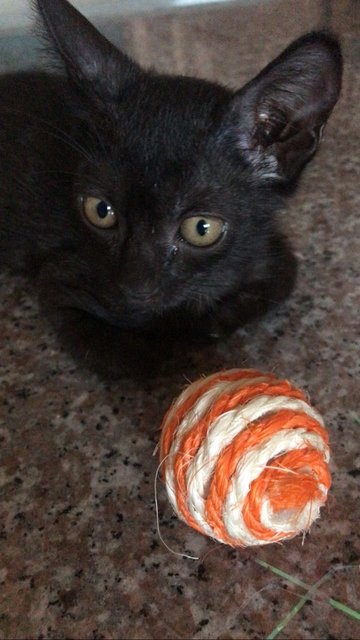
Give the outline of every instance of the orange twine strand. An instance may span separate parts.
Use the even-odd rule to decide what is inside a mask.
[[[266,377],[270,382],[277,379],[271,374],[264,374],[254,369],[244,370],[236,370],[224,371],[205,378],[203,382],[178,408],[171,421],[168,423],[169,417],[173,409],[173,406],[170,407],[163,420],[161,428],[160,455],[162,460],[166,457],[169,452],[174,436],[178,426],[197,401],[207,392],[214,387],[220,382],[226,381],[230,382],[239,380],[256,378],[261,377]]]
[[[245,500],[243,507],[243,516],[248,529],[257,537],[267,540],[272,539],[273,541],[293,537],[297,531],[286,531],[277,532],[268,530],[260,522],[261,506],[265,498],[267,498],[274,513],[287,512],[287,521],[296,518],[299,514],[310,502],[324,500],[324,495],[319,486],[320,482],[328,490],[331,485],[331,478],[328,466],[319,450],[308,448],[290,451],[276,458],[251,485],[249,493]]]
[[[282,409],[262,419],[257,423],[253,423],[251,427],[239,433],[229,445],[221,452],[212,478],[206,503],[206,518],[216,534],[230,544],[239,544],[239,541],[234,541],[228,536],[221,517],[227,493],[238,463],[245,453],[254,447],[258,447],[276,433],[283,430],[303,428],[310,432],[314,432],[321,436],[326,444],[328,440],[328,435],[325,429],[315,420],[306,414],[286,409]],[[265,529],[264,538],[272,538],[274,532]],[[256,536],[256,527],[252,528],[253,523],[249,522],[249,529]],[[264,487],[261,487],[259,493],[264,495]],[[262,486],[261,481],[258,477],[258,485]]]

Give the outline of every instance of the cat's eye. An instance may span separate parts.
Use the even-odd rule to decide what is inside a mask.
[[[184,219],[180,227],[180,231],[183,238],[190,244],[197,247],[207,247],[212,245],[218,241],[226,231],[226,223],[221,219],[216,217],[199,215],[190,217]]]
[[[117,217],[116,213],[110,204],[106,201],[95,197],[90,196],[82,198],[82,204],[83,214],[90,223],[95,226],[102,229],[108,229],[114,227],[117,222]]]

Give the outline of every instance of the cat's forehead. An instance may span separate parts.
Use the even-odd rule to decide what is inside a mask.
[[[217,127],[227,107],[231,94],[224,88],[212,83],[192,78],[154,75],[149,75],[127,92],[125,96],[120,97],[117,107],[118,128],[116,134],[121,145],[125,146],[130,154],[149,163],[153,161],[164,163],[175,161],[190,161],[203,142]]]

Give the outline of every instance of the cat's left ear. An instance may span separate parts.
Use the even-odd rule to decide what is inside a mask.
[[[305,164],[316,152],[324,126],[339,96],[341,87],[342,65],[342,58],[339,44],[335,38],[325,32],[313,32],[295,41],[277,58],[271,63],[252,81],[234,95],[226,119],[225,130],[257,178],[264,181],[289,182],[297,177]]]
[[[96,94],[103,99],[118,97],[128,84],[136,80],[142,72],[139,66],[109,42],[89,21],[66,0],[33,0],[34,7],[41,20],[42,26],[42,32],[49,44],[53,53],[62,60],[70,80],[76,84],[81,90],[91,94]]]

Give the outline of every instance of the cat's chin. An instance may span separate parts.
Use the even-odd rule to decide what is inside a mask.
[[[191,364],[191,354],[199,342],[192,339],[187,331],[172,334],[170,330],[165,331],[165,324],[159,326],[151,332],[138,330],[120,329],[78,309],[62,308],[47,308],[48,316],[58,335],[60,344],[64,346],[81,369],[96,373],[100,379],[113,380],[127,378],[141,382],[145,382],[159,376],[178,372],[184,374]],[[212,340],[203,341],[203,345],[211,346]]]

